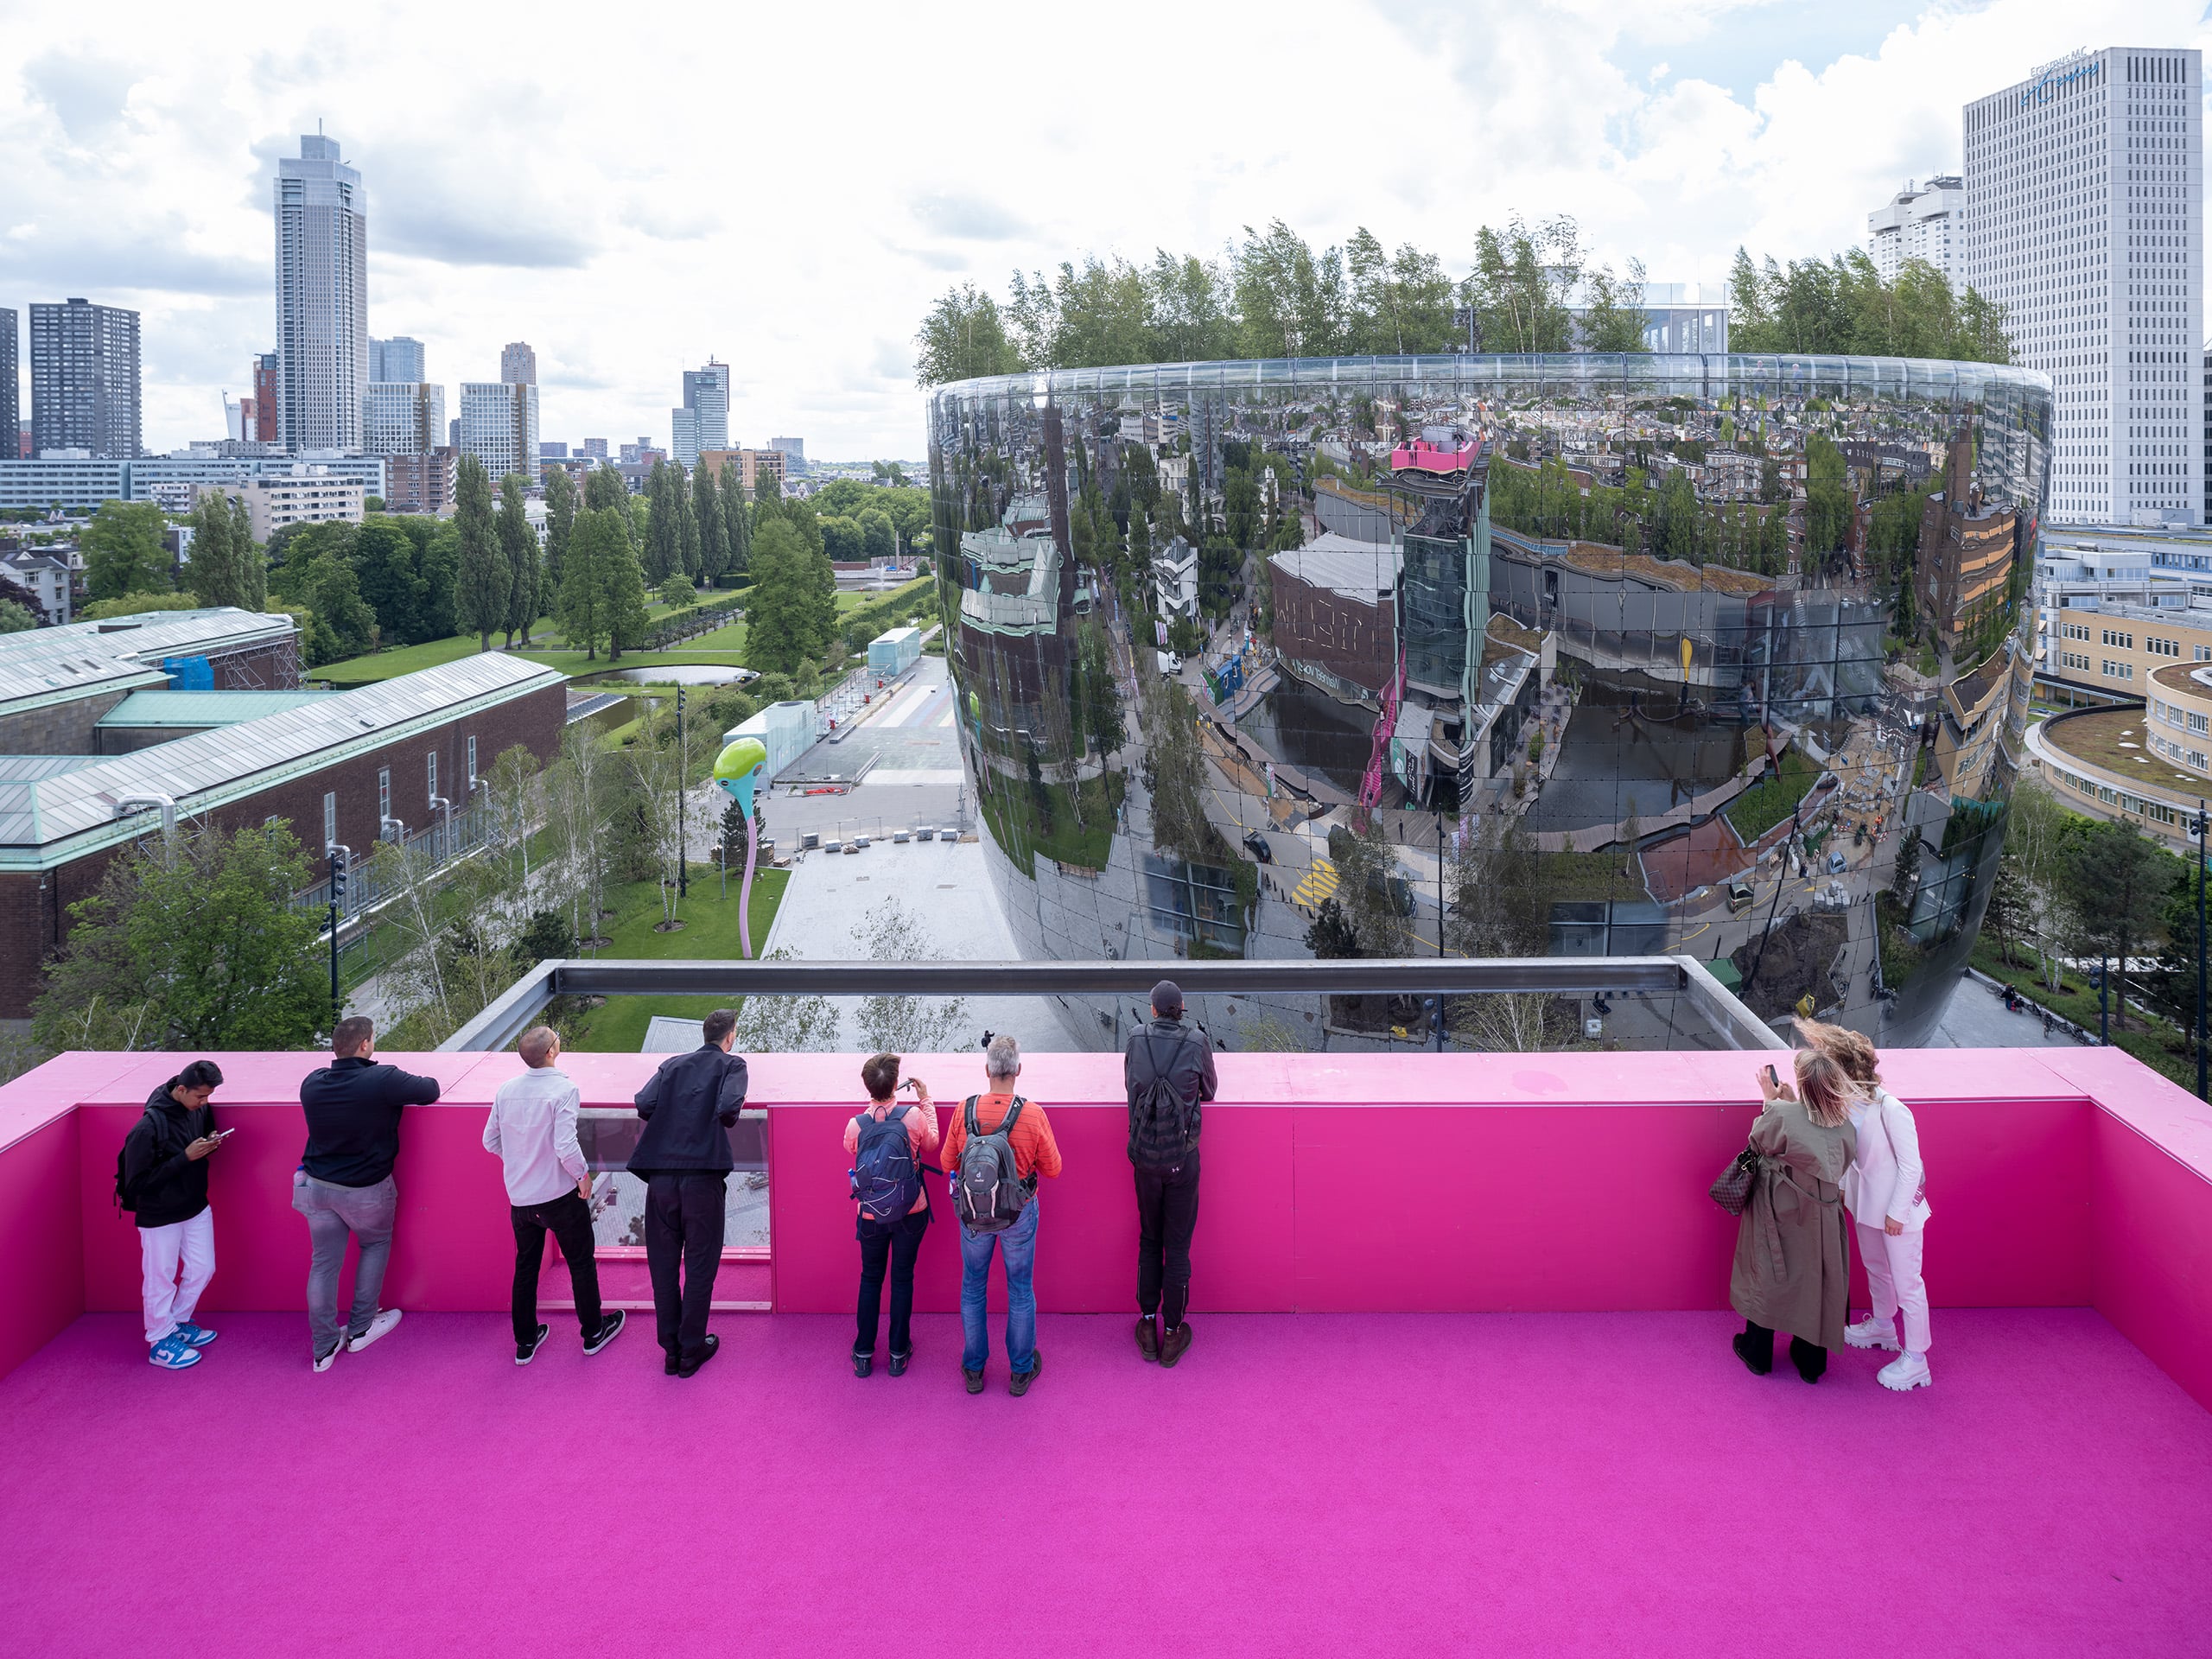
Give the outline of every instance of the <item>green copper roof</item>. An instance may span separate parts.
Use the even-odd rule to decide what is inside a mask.
[[[132,692],[98,721],[101,728],[175,728],[195,729],[227,726],[301,707],[336,694],[326,691],[247,690],[196,691],[151,690]]]

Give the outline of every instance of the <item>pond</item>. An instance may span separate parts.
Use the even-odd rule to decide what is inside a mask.
[[[578,683],[596,683],[613,680],[640,684],[722,685],[746,683],[758,677],[757,671],[741,667],[703,664],[656,666],[611,671],[582,677]]]

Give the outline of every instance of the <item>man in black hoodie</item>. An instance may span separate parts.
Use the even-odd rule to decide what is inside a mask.
[[[730,1010],[716,1010],[702,1021],[702,1047],[667,1059],[633,1099],[645,1127],[626,1168],[647,1184],[645,1236],[665,1374],[690,1377],[714,1355],[719,1342],[706,1328],[724,1235],[727,1175],[734,1168],[727,1130],[736,1122],[748,1087],[747,1062],[731,1052],[736,1016]]]
[[[315,1371],[327,1370],[341,1348],[359,1353],[400,1322],[401,1311],[380,1309],[378,1300],[389,1256],[397,1205],[395,1169],[402,1108],[437,1102],[441,1088],[436,1080],[373,1062],[373,1022],[356,1015],[340,1020],[334,1033],[334,1063],[308,1073],[299,1091],[308,1135],[301,1166],[295,1176],[293,1205],[308,1224],[313,1255],[307,1294]],[[359,1241],[355,1294],[348,1321],[341,1332],[336,1312],[337,1287],[349,1234]]]
[[[1192,1333],[1185,1315],[1191,1274],[1191,1247],[1198,1206],[1202,1104],[1214,1098],[1218,1080],[1207,1033],[1184,1024],[1185,1000],[1175,982],[1162,980],[1151,993],[1153,1019],[1130,1038],[1125,1055],[1125,1085],[1129,1103],[1128,1155],[1133,1166],[1140,1224],[1137,1343],[1142,1359],[1173,1367],[1190,1344]]]
[[[195,1060],[150,1093],[143,1116],[124,1138],[119,1168],[118,1198],[134,1215],[141,1243],[144,1332],[153,1365],[180,1371],[197,1363],[217,1332],[195,1322],[196,1306],[216,1268],[207,1159],[226,1137],[216,1129],[210,1099],[223,1077],[214,1061]]]

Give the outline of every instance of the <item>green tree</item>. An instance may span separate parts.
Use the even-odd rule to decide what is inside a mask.
[[[389,522],[374,520],[365,523],[354,542],[352,560],[360,595],[375,613],[379,638],[387,645],[416,643],[430,637],[422,630],[423,583],[416,572],[414,542],[405,532]]]
[[[748,572],[751,553],[753,518],[751,507],[743,488],[741,467],[733,461],[724,462],[720,480],[723,520],[729,551],[727,569],[733,578],[743,578]]]
[[[669,574],[681,574],[696,582],[703,571],[700,529],[696,507],[696,493],[687,480],[684,470],[680,465],[671,467],[671,496],[677,514],[677,557]]]
[[[79,536],[79,547],[85,559],[88,594],[94,600],[111,598],[127,592],[164,592],[172,589],[172,561],[162,541],[167,524],[160,508],[149,503],[126,503],[112,500],[102,504]]]
[[[603,615],[608,640],[610,660],[618,660],[623,649],[634,649],[645,641],[650,624],[647,589],[626,515],[618,515],[619,542],[602,565]]]
[[[480,651],[488,651],[491,632],[505,628],[512,579],[499,537],[492,498],[492,485],[480,458],[466,452],[459,458],[454,519],[459,534],[459,561],[455,587],[454,619],[459,630],[479,633]]]
[[[848,563],[860,561],[865,555],[865,539],[860,525],[852,518],[835,515],[818,518],[817,523],[827,556],[834,562]]]
[[[582,506],[592,509],[620,511],[627,517],[629,495],[626,480],[612,465],[605,464],[586,474]]]
[[[696,591],[689,577],[676,572],[664,580],[655,591],[655,595],[661,603],[674,611],[690,608],[696,601]]]
[[[70,906],[72,930],[34,1007],[34,1031],[48,1046],[262,1050],[309,1047],[331,1028],[334,1014],[321,954],[315,949],[321,913],[294,906],[293,897],[314,880],[308,859],[286,822],[238,827],[181,827],[171,838],[128,849],[110,863],[95,893]]]
[[[679,486],[675,483],[673,470],[666,461],[656,461],[648,476],[646,496],[649,510],[645,541],[644,575],[650,584],[656,586],[672,571],[682,568],[680,513],[676,504]]]
[[[541,611],[541,575],[537,536],[528,521],[526,511],[527,480],[519,474],[508,474],[501,481],[499,510],[497,521],[498,540],[508,583],[502,626],[509,650],[513,647],[518,632],[523,646],[529,646],[531,629]]]
[[[422,640],[442,639],[453,636],[460,628],[456,618],[456,591],[460,565],[460,532],[452,519],[439,520],[421,546],[416,561],[420,584],[418,629]]]
[[[241,603],[245,608],[259,611],[266,605],[268,588],[268,562],[264,549],[253,539],[250,511],[242,495],[231,499],[232,558],[238,574],[239,592],[244,595]]]
[[[891,561],[896,558],[899,537],[889,513],[872,509],[861,512],[856,521],[862,537],[861,556],[870,560]]]
[[[1007,332],[995,300],[969,283],[947,290],[931,308],[914,337],[916,385],[925,387],[980,377],[1017,372],[1022,365]]]
[[[2072,923],[2069,930],[2075,954],[2105,958],[2113,976],[2112,1013],[2115,1027],[2124,1029],[2126,994],[2131,957],[2154,955],[2163,944],[2163,912],[2174,880],[2166,855],[2130,823],[2080,819],[2068,827],[2060,876]]]
[[[1477,232],[1475,264],[1463,288],[1476,314],[1481,349],[1485,352],[1518,353],[1572,351],[1575,325],[1567,302],[1583,277],[1585,264],[1578,225],[1571,216],[1556,215],[1531,226],[1516,213],[1501,230],[1484,225]]]
[[[1648,352],[1644,332],[1647,320],[1643,303],[1646,271],[1640,259],[1630,258],[1624,276],[1616,277],[1609,264],[1589,268],[1584,277],[1584,311],[1579,321],[1581,349],[1599,353],[1636,354]]]
[[[709,589],[715,588],[729,564],[729,552],[721,493],[713,472],[702,463],[693,471],[693,513],[698,541],[698,576]]]
[[[545,482],[547,526],[543,567],[544,585],[549,594],[557,594],[560,589],[563,565],[578,507],[577,492],[573,478],[566,467],[555,467],[547,474]]]
[[[615,568],[618,561],[636,562],[628,539],[626,514],[618,508],[587,508],[578,514],[559,592],[557,620],[571,647],[582,644],[588,660],[595,659],[599,647],[607,642]]]
[[[242,606],[245,595],[232,544],[232,518],[229,499],[220,492],[209,491],[200,493],[189,516],[194,533],[182,573],[187,585],[201,607]]]
[[[0,634],[19,632],[36,628],[40,625],[38,615],[14,600],[0,600]]]
[[[752,583],[747,607],[747,645],[748,664],[759,670],[791,674],[819,655],[835,636],[834,573],[830,576],[829,601],[824,604],[816,563],[827,574],[827,561],[808,552],[788,521],[775,518],[760,528],[753,550]]]

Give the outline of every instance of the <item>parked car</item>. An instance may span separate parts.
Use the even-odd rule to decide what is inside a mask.
[[[1265,864],[1274,862],[1271,847],[1261,832],[1255,829],[1247,831],[1243,839],[1243,845],[1250,852],[1256,861]]]
[[[1756,901],[1753,891],[1749,883],[1736,881],[1729,884],[1727,890],[1727,908],[1732,914],[1751,908]]]

